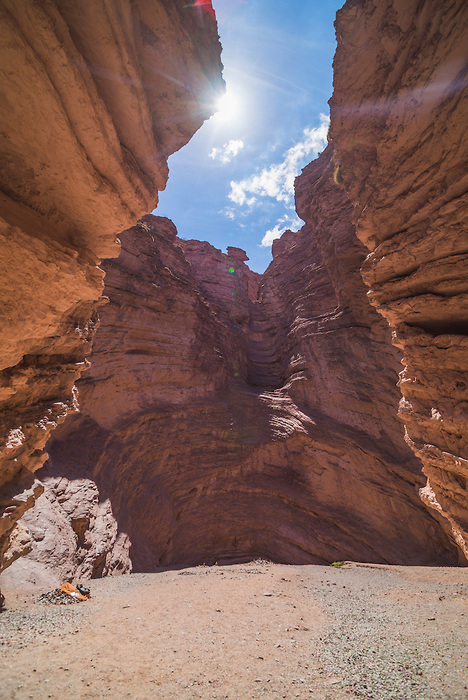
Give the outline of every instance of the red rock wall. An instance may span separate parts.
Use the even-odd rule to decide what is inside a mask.
[[[213,111],[215,99],[222,91],[220,48],[215,21],[209,7],[190,7],[182,0],[92,0],[33,2],[26,0],[0,0],[0,132],[1,154],[0,183],[0,335],[2,339],[0,354],[0,563],[14,521],[32,504],[41,487],[31,475],[46,459],[43,448],[51,432],[74,407],[73,385],[85,367],[97,321],[97,304],[102,292],[102,271],[96,266],[100,258],[119,255],[115,235],[157,204],[157,192],[165,187],[168,155],[183,146]]]
[[[336,24],[338,46],[334,63],[334,93],[331,103],[331,140],[335,150],[336,174],[353,203],[357,235],[369,252],[361,268],[364,281],[370,288],[368,298],[393,329],[393,343],[402,350],[404,367],[399,384],[403,396],[399,411],[406,428],[407,440],[422,463],[427,482],[421,493],[421,499],[439,515],[449,533],[464,553],[468,556],[468,477],[467,384],[468,340],[467,221],[468,149],[465,131],[468,118],[467,82],[468,6],[464,0],[418,1],[383,0],[379,2],[348,2],[338,14]]]
[[[241,365],[242,348],[237,334],[206,304],[181,245],[191,244],[175,240],[176,229],[170,220],[147,216],[135,227],[121,235],[122,251],[118,261],[106,261],[106,294],[111,302],[101,310],[101,325],[94,342],[92,368],[79,383],[81,412],[59,427],[49,448],[50,460],[41,473],[47,488],[45,497],[24,519],[38,545],[27,562],[17,562],[26,577],[32,569],[34,577],[45,581],[52,571],[57,578],[72,574],[86,577],[126,571],[132,566],[141,571],[171,561],[172,539],[188,537],[187,543],[175,546],[193,548],[193,534],[199,530],[199,552],[209,557],[211,544],[202,542],[203,529],[189,518],[204,518],[204,510],[199,508],[196,492],[203,494],[208,482],[216,481],[217,471],[225,477],[239,450],[230,434],[233,416],[225,400],[226,389]],[[231,283],[243,295],[244,285],[226,270],[233,265],[243,268],[240,278],[256,278],[238,258],[219,255],[211,245],[193,242],[194,256],[212,253],[210,270],[221,267]],[[228,287],[220,294],[229,295],[233,319],[242,323],[246,298],[239,302]],[[114,519],[105,528],[96,503],[107,503]],[[45,546],[41,540],[44,532],[53,532],[60,546],[55,548],[51,537]],[[218,488],[208,490],[218,512],[223,506],[216,503]],[[184,519],[181,514],[189,508],[191,514]],[[128,543],[132,543],[131,559],[128,553]],[[204,538],[214,534],[207,529]]]
[[[242,250],[230,248],[227,256],[206,243],[179,240],[170,221],[150,216],[122,235],[121,258],[106,263],[106,292],[111,302],[101,310],[101,325],[95,337],[91,369],[78,383],[82,411],[58,428],[48,450],[51,458],[42,472],[47,495],[22,520],[36,540],[31,555],[11,567],[11,575],[33,575],[40,580],[66,575],[94,576],[126,570],[147,571],[156,567],[264,557],[292,563],[322,563],[342,559],[399,563],[457,563],[457,552],[419,500],[417,489],[423,483],[418,462],[404,441],[396,415],[398,401],[396,352],[388,342],[386,325],[367,303],[359,271],[364,249],[351,234],[350,205],[341,189],[334,184],[328,151],[298,182],[310,194],[301,194],[300,212],[324,233],[330,222],[334,228],[331,250],[340,251],[338,265],[332,255],[332,266],[340,280],[340,302],[314,235],[307,227],[295,234],[289,231],[275,246],[275,260],[261,279],[247,268]],[[60,543],[59,551],[41,539],[50,528]],[[317,189],[326,197],[326,203],[315,208],[314,203]],[[52,521],[64,523],[62,538]],[[345,303],[349,292],[354,308]],[[105,503],[103,515],[96,510]]]
[[[31,540],[27,566],[35,577],[95,576],[122,571],[264,556],[280,561],[321,563],[339,559],[418,564],[463,562],[463,531],[466,521],[465,354],[466,347],[463,274],[467,244],[462,230],[466,155],[458,126],[466,122],[462,57],[466,7],[456,0],[447,3],[353,0],[339,14],[330,148],[296,182],[297,208],[306,225],[299,233],[288,232],[273,246],[274,261],[261,280],[247,269],[242,251],[231,248],[226,256],[205,243],[179,241],[170,222],[148,216],[122,236],[123,252],[118,261],[106,263],[108,306],[103,308],[91,372],[80,381],[81,411],[56,430],[44,476],[46,495],[23,519],[23,540]],[[400,414],[406,423],[408,441],[422,461],[429,481],[425,488],[419,461],[405,442],[397,415],[399,396],[396,386],[401,357],[391,345],[387,320],[393,327],[395,345],[403,350]],[[430,512],[420,500],[417,489],[434,510]],[[10,569],[13,577],[22,565],[17,561]]]

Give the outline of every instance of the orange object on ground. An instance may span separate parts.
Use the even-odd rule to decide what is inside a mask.
[[[65,594],[69,595],[79,600],[87,600],[91,595],[82,595],[75,586],[65,581],[60,587],[60,591]]]

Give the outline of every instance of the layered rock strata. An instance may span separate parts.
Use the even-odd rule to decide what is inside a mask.
[[[349,220],[351,205],[334,180],[328,152],[298,183],[327,199],[315,207],[316,198],[301,194],[300,210],[315,228],[286,233],[275,246],[273,263],[261,279],[247,268],[243,251],[231,247],[226,255],[206,243],[179,240],[169,220],[148,216],[122,235],[121,258],[106,263],[106,294],[111,302],[101,310],[101,325],[95,337],[91,369],[78,383],[82,411],[58,428],[48,450],[51,458],[42,472],[47,495],[22,520],[35,540],[32,553],[20,563],[39,580],[67,575],[94,576],[126,570],[147,571],[157,567],[246,559],[259,556],[292,563],[328,562],[341,559],[399,563],[457,563],[456,549],[418,499],[417,488],[423,485],[418,462],[404,441],[396,416],[398,400],[395,350],[388,341],[386,324],[368,304],[358,270],[364,256]],[[330,232],[329,256],[340,287],[336,290],[316,242]],[[61,522],[66,536],[61,536],[53,522]],[[50,526],[55,537],[43,539]],[[97,508],[105,506],[105,523]]]
[[[100,258],[119,255],[115,235],[157,204],[157,192],[165,187],[168,155],[183,146],[213,110],[216,97],[222,90],[220,47],[210,2],[195,8],[180,0],[121,0],[117,2],[52,0],[46,3],[4,0],[0,4],[1,165],[0,172],[0,337],[0,481],[2,514],[0,520],[0,561],[14,523],[42,488],[31,475],[46,459],[43,449],[52,429],[76,408],[73,392],[74,383],[84,369],[95,329],[104,273],[96,266]]]
[[[407,440],[422,463],[427,482],[420,495],[425,503],[436,511],[463,552],[468,556],[468,444],[467,411],[468,322],[467,229],[468,148],[465,134],[468,117],[467,81],[468,5],[462,0],[441,3],[434,0],[401,2],[390,0],[379,2],[349,2],[338,12],[336,24],[338,46],[334,63],[334,94],[331,101],[331,138],[335,151],[336,175],[353,202],[357,236],[369,251],[361,272],[369,288],[369,299],[393,329],[394,344],[402,350],[404,367],[399,384],[403,396],[399,411],[406,428]]]
[[[465,4],[452,0],[447,3],[351,0],[338,15],[334,97],[331,103],[331,148],[305,170],[297,185],[297,207],[307,225],[299,233],[287,232],[274,246],[274,261],[261,280],[249,271],[239,248],[223,254],[204,243],[179,241],[169,221],[146,217],[124,234],[120,261],[106,264],[108,307],[104,308],[90,376],[80,382],[81,412],[57,430],[44,476],[45,496],[24,516],[9,558],[20,547],[32,549],[26,563],[34,577],[95,576],[123,571],[260,556],[299,563],[349,559],[414,564],[464,562],[466,515],[466,336],[466,237],[462,228],[466,209],[466,154],[460,127],[466,121]],[[89,344],[97,280],[90,277],[96,253],[74,219],[66,241],[54,232],[61,204],[51,200],[50,226],[33,240],[69,246],[76,252],[63,276],[79,277],[73,259],[84,265],[80,294],[72,324],[66,325],[68,301],[60,312],[65,325],[51,331],[61,361],[72,354],[62,327],[79,328],[80,342]],[[404,350],[400,413],[406,424],[408,441],[422,461],[429,480],[424,488],[419,462],[404,442],[397,419],[399,355],[391,346],[383,317],[394,327],[394,344]],[[53,392],[55,371],[47,375],[47,352],[30,352],[14,391],[20,391],[40,367]],[[47,423],[24,422],[9,433],[9,450],[23,449],[24,425],[46,431]],[[106,64],[103,71],[90,71],[98,90],[104,91],[111,68]],[[49,423],[69,409],[54,393]],[[42,272],[40,251],[27,270],[31,280]],[[380,317],[369,306],[359,269],[363,275]],[[14,507],[24,510],[31,499],[25,491]],[[141,43],[156,46],[142,23]],[[427,511],[417,495],[417,489],[434,511]],[[72,40],[84,51],[85,38]],[[114,121],[127,118],[125,109]],[[56,274],[45,276],[51,286]]]

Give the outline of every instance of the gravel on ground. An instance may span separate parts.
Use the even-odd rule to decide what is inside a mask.
[[[0,614],[0,700],[114,698],[185,700],[196,698],[247,700],[251,698],[334,700],[358,699],[381,700],[466,700],[468,696],[468,605],[468,569],[453,568],[397,567],[347,563],[342,567],[280,565],[259,561],[253,563],[163,571],[151,574],[135,574],[89,581],[92,599],[75,605],[56,605],[39,598],[45,590],[31,591],[6,590],[6,610]]]

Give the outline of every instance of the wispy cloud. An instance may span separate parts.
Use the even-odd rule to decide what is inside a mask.
[[[328,115],[320,114],[321,123],[318,127],[304,130],[304,135],[303,139],[290,148],[285,154],[282,162],[271,165],[243,180],[230,182],[231,190],[228,196],[233,203],[242,206],[253,206],[259,197],[269,197],[287,205],[292,202],[294,193],[294,181],[302,166],[306,164],[306,158],[312,154],[316,154],[325,147],[329,121]]]
[[[287,214],[280,218],[275,227],[266,232],[260,244],[263,247],[267,247],[271,246],[274,240],[280,238],[283,233],[288,229],[295,230],[304,224],[296,215],[291,215]]]
[[[224,163],[229,163],[233,158],[237,156],[240,151],[244,148],[244,141],[237,139],[239,140],[231,140],[219,148],[213,148],[211,152],[209,153],[209,157],[214,160],[218,160]]]
[[[235,215],[234,209],[231,207],[226,207],[225,209],[220,211],[219,213],[222,214],[224,214],[228,219],[233,220],[236,218]]]

